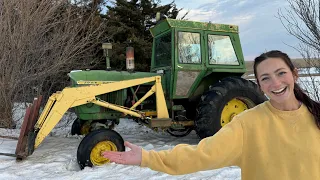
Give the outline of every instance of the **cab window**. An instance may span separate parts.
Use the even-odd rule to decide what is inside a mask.
[[[229,36],[217,35],[208,35],[208,50],[209,64],[213,64],[230,65],[239,65],[239,62],[235,53],[231,40]]]
[[[155,65],[156,67],[169,66],[171,65],[171,47],[172,49],[171,42],[171,32],[169,32],[164,35],[155,39],[155,54],[154,52]]]
[[[192,64],[196,64],[201,63],[201,57],[200,38],[200,33],[182,32],[178,32],[178,61],[179,63]]]

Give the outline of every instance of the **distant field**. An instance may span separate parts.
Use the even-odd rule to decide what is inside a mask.
[[[309,67],[308,63],[302,59],[294,59],[292,60],[294,64],[297,68]],[[246,67],[248,71],[253,71],[253,61],[246,61],[245,64],[246,62]]]
[[[302,59],[292,59],[293,63],[294,63],[295,67],[300,68],[306,68],[311,66],[307,63],[307,62]],[[244,74],[243,77],[246,78],[249,76],[247,75],[254,74],[253,71],[253,61],[247,61],[245,62],[246,64],[247,73]],[[315,74],[315,76],[320,76],[320,74]],[[320,61],[319,64],[320,66]]]

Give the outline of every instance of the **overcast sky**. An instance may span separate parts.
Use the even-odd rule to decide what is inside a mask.
[[[191,20],[205,22],[232,24],[239,26],[240,38],[245,58],[245,60],[252,60],[261,53],[270,50],[280,50],[286,52],[290,57],[295,58],[300,57],[299,53],[287,44],[294,46],[298,45],[298,41],[294,37],[289,35],[281,23],[281,21],[276,17],[279,9],[289,8],[286,0],[211,0],[174,0],[178,8],[184,8],[179,15],[180,15],[189,10],[190,11],[186,19]],[[171,2],[170,0],[163,0],[161,4],[165,4]]]

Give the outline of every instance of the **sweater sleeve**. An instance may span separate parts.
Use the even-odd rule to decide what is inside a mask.
[[[240,158],[242,153],[243,139],[243,131],[242,126],[240,120],[235,117],[232,122],[229,123],[221,129],[215,135],[201,140],[198,145],[192,145],[182,144],[175,146],[172,150],[154,151],[150,151],[142,150],[142,158],[141,167],[148,167],[154,170],[163,172],[174,175],[191,173],[203,170],[215,169],[220,168],[227,166],[238,165],[240,164]]]

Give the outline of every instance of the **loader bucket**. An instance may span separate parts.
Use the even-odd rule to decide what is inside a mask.
[[[23,122],[21,127],[20,134],[19,136],[15,154],[17,160],[21,160],[32,154],[34,150],[34,146],[35,140],[36,135],[34,131],[34,126],[38,118],[40,106],[42,100],[42,96],[38,96],[40,97],[34,99],[33,103],[27,107]]]

